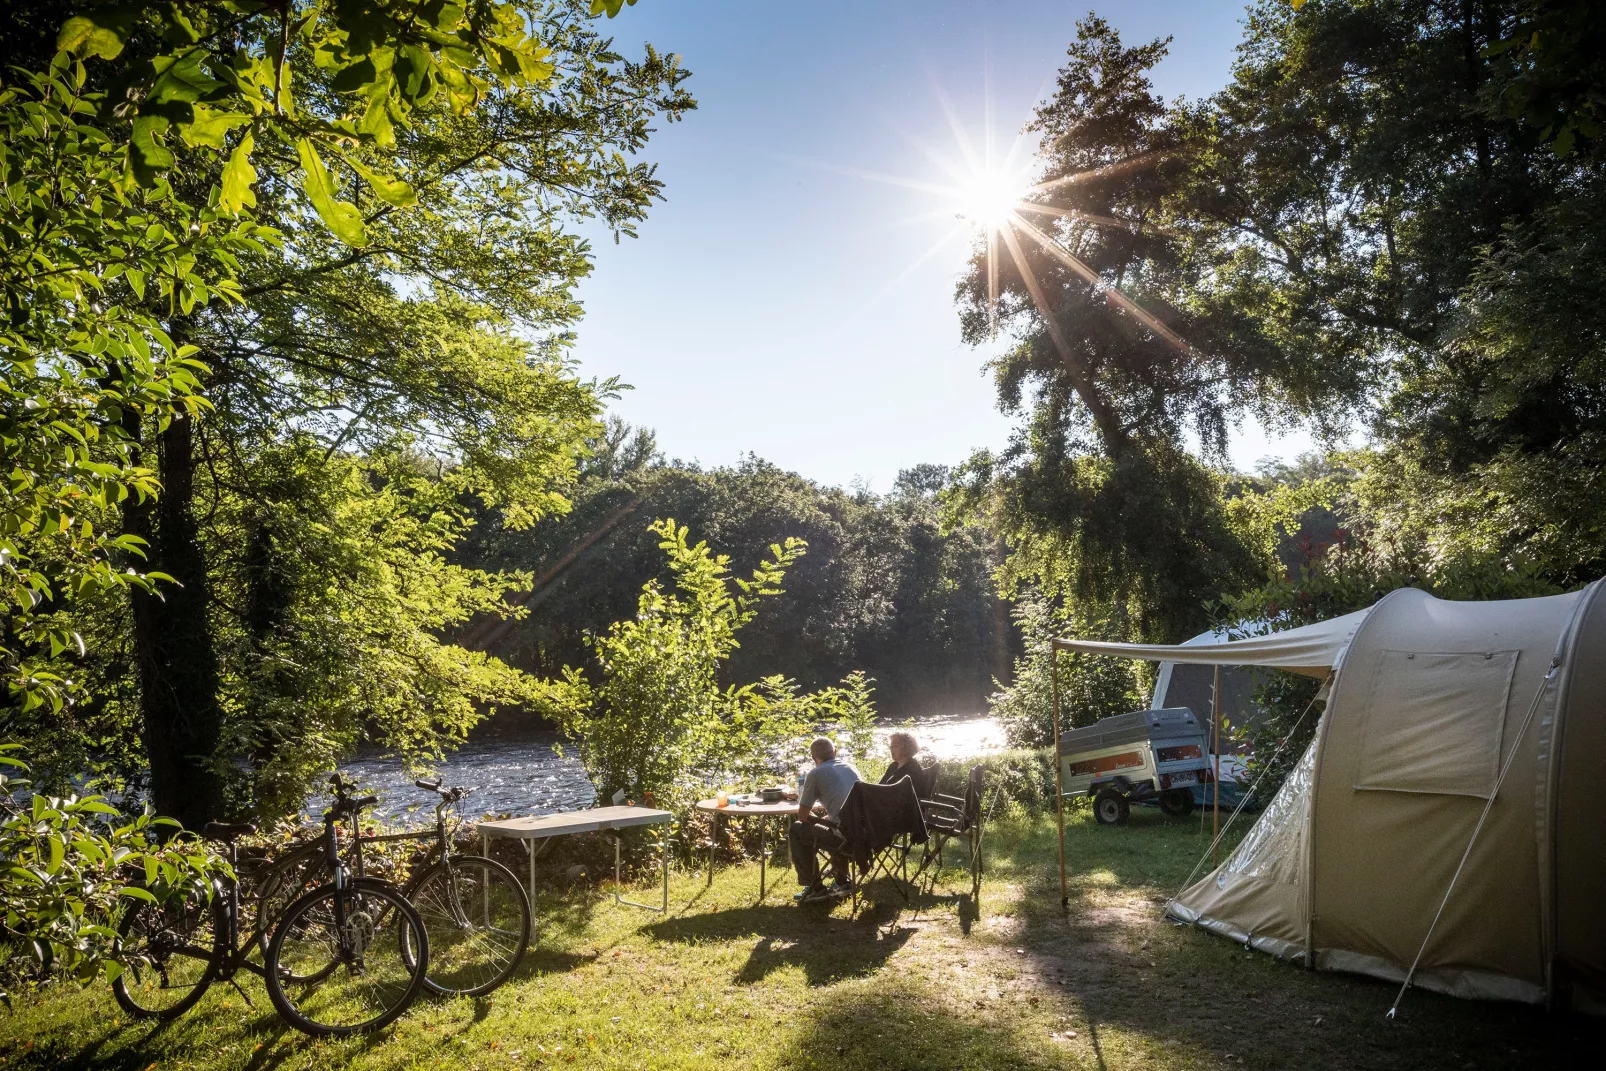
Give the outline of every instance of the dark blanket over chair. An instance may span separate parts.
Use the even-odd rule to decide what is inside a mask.
[[[893,846],[900,837],[907,835],[910,843],[925,843],[928,835],[919,799],[912,781],[906,777],[890,785],[873,784],[861,781],[853,784],[840,815],[840,829],[847,842],[845,849],[861,871],[869,870],[874,859]]]

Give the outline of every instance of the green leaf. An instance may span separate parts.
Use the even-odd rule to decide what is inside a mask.
[[[154,186],[157,173],[172,167],[175,162],[174,154],[156,139],[169,128],[170,122],[166,117],[154,115],[141,115],[134,120],[131,140],[129,161],[136,179],[144,187]]]
[[[388,147],[394,144],[394,125],[390,111],[390,103],[388,94],[374,96],[358,122],[357,129],[359,133],[372,137],[381,146]]]
[[[246,207],[255,207],[256,201],[253,186],[257,174],[251,163],[251,155],[254,150],[254,137],[248,130],[231,153],[223,171],[220,202],[224,210],[236,215]]]
[[[158,903],[157,898],[147,890],[143,888],[132,886],[124,886],[119,891],[119,895],[130,898],[143,900],[152,903]]]
[[[153,63],[159,72],[149,91],[148,102],[154,104],[183,103],[196,102],[223,85],[204,71],[201,64],[204,53],[201,48],[193,48],[177,56],[158,56]]]
[[[417,192],[405,181],[386,176],[369,168],[357,160],[348,158],[347,162],[362,176],[377,195],[391,205],[404,208],[417,204]]]
[[[358,249],[367,244],[365,229],[360,213],[353,204],[335,199],[332,179],[316,149],[310,139],[303,138],[296,141],[303,171],[303,189],[320,217],[335,235],[344,243]]]
[[[631,6],[635,6],[636,0],[591,0],[590,7],[590,15],[595,16],[605,11],[610,19],[616,17],[627,3]],[[1303,0],[1299,0],[1302,4]]]
[[[190,147],[207,147],[220,150],[224,148],[226,136],[231,129],[249,122],[249,117],[240,113],[216,112],[204,105],[197,104],[194,108],[195,117],[191,122],[179,124],[179,134]]]
[[[59,34],[56,45],[58,50],[70,52],[81,57],[95,57],[108,60],[116,58],[122,51],[128,31],[127,18],[107,17],[105,13],[99,13],[97,17],[77,16],[66,21]]]

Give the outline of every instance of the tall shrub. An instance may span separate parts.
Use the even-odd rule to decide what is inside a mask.
[[[672,587],[653,579],[643,586],[635,615],[588,639],[599,667],[595,683],[580,669],[567,667],[562,680],[549,683],[551,701],[564,732],[577,742],[583,763],[601,798],[623,789],[631,797],[674,807],[685,804],[717,782],[751,782],[771,777],[802,758],[800,740],[824,725],[834,729],[848,755],[864,762],[871,753],[874,713],[871,682],[861,673],[850,674],[839,685],[804,694],[790,679],[774,675],[752,684],[721,686],[718,671],[738,646],[737,633],[755,617],[761,600],[783,593],[780,584],[788,568],[805,553],[805,544],[794,537],[776,545],[748,578],[732,577],[727,556],[714,554],[704,542],[690,543],[688,528],[666,518],[650,525],[667,557]]]

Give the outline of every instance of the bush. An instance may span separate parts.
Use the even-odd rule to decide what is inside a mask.
[[[937,792],[956,796],[962,793],[971,768],[979,764],[985,769],[985,796],[982,807],[996,817],[1002,811],[1033,816],[1053,812],[1056,787],[1054,757],[1051,748],[1012,750],[985,756],[938,761]]]
[[[157,900],[197,886],[210,889],[213,876],[227,873],[228,865],[171,821],[146,812],[130,820],[100,796],[49,797],[26,792],[31,782],[0,773],[0,936],[0,998],[10,1003],[12,987],[39,985],[59,976],[87,983],[99,978],[114,979],[127,965],[115,932],[121,908],[132,900]],[[19,745],[0,743],[0,764],[15,769],[28,769],[15,755]]]
[[[590,639],[601,673],[595,685],[579,670],[568,668],[563,679],[548,685],[556,716],[566,735],[577,741],[581,758],[601,800],[622,789],[630,798],[680,810],[718,783],[751,783],[775,777],[785,766],[803,760],[802,739],[821,725],[835,726],[849,755],[863,756],[869,751],[874,713],[871,682],[861,673],[850,674],[839,685],[804,694],[793,681],[778,676],[740,687],[719,687],[718,672],[738,645],[736,633],[755,617],[760,600],[779,594],[786,569],[805,553],[805,545],[795,538],[775,546],[748,580],[731,576],[726,555],[714,555],[704,542],[689,544],[688,530],[669,518],[650,525],[667,556],[674,587],[669,591],[655,579],[643,586],[635,616]]]

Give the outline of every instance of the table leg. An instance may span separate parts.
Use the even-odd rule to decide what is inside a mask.
[[[612,834],[615,842],[615,876],[616,890],[614,894],[615,903],[641,908],[666,914],[669,900],[669,883],[668,840],[667,836],[662,838],[663,846],[662,864],[663,880],[662,905],[657,907],[627,899],[621,896],[617,890],[622,884],[621,857],[622,837],[616,832]]]
[[[767,816],[759,816],[760,830],[760,853],[761,869],[760,902],[764,899],[766,892],[767,842],[767,830],[768,820]]]
[[[714,874],[715,853],[720,825],[720,815],[717,810],[712,812],[712,825],[707,882],[707,887],[711,887]]]

